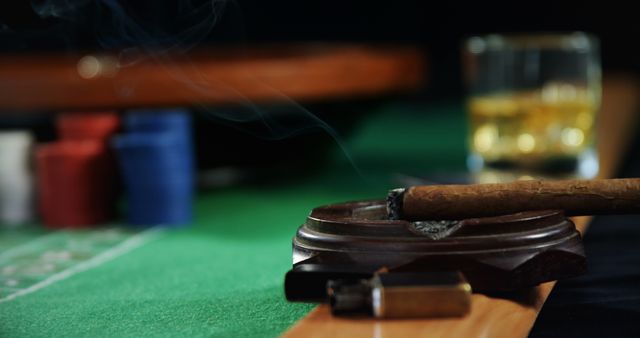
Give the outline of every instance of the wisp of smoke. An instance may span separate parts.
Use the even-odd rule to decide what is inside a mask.
[[[147,3],[147,7],[134,6],[135,2],[112,0],[32,0],[31,4],[34,11],[42,18],[55,18],[69,22],[78,22],[90,16],[93,27],[82,27],[94,31],[96,43],[105,50],[120,50],[118,67],[129,67],[143,60],[156,61],[161,67],[171,63],[176,54],[180,54],[183,60],[187,52],[206,41],[211,45],[211,35],[229,3],[237,10],[241,10],[233,0],[183,0],[164,8],[164,16],[161,9],[162,3],[140,2]],[[193,74],[199,74],[196,63],[190,63],[191,71],[183,72],[165,69],[172,77],[191,90],[204,94],[217,90],[234,93],[238,103],[245,108],[241,114],[238,109],[229,114],[226,110],[210,109],[201,104],[202,111],[207,115],[233,123],[260,122],[264,127],[264,132],[254,136],[274,140],[279,140],[314,131],[321,130],[327,133],[335,141],[358,174],[363,177],[349,152],[345,143],[334,129],[321,119],[295,101],[274,88],[264,84],[282,102],[286,102],[298,116],[295,124],[281,124],[273,112],[267,111],[247,98],[240,92],[224,83],[215,82],[203,76],[194,79]],[[148,13],[144,11],[152,8],[154,12]]]
[[[77,18],[80,12],[91,0],[32,0],[31,5],[36,14],[41,17],[44,18],[52,17],[67,20],[73,20]]]

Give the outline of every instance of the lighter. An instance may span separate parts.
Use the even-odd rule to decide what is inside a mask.
[[[328,282],[327,291],[332,312],[335,315],[366,315],[378,318],[461,317],[470,311],[471,287],[460,273],[451,271],[433,271],[420,273],[376,273],[372,279],[348,280],[332,280]]]

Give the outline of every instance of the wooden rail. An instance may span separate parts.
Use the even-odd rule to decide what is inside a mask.
[[[89,54],[71,56],[59,55],[9,55],[0,57],[0,110],[55,110],[128,108],[132,107],[203,104],[207,105],[294,100],[314,100],[373,95],[410,90],[420,86],[425,77],[426,61],[423,53],[414,47],[347,45],[318,45],[276,46],[256,48],[223,48],[197,51],[186,54],[151,53]]]

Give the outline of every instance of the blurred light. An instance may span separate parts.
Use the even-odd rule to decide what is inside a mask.
[[[484,167],[484,159],[480,155],[473,153],[467,157],[466,161],[467,167],[468,167],[470,171],[475,172],[482,170]]]
[[[106,56],[100,56],[88,55],[83,57],[78,61],[77,66],[77,71],[80,76],[85,79],[92,79],[98,77],[98,76],[111,77],[115,76],[118,70],[118,61],[114,57]]]
[[[596,176],[599,170],[599,162],[598,158],[596,154],[593,150],[589,150],[579,155],[579,166],[578,171],[581,177],[586,178],[592,178]]]
[[[559,88],[558,84],[554,83],[550,83],[545,85],[542,89],[541,96],[542,94],[542,100],[545,102],[557,102],[559,98],[560,94],[559,93]]]
[[[565,101],[572,101],[576,99],[577,95],[577,91],[575,87],[575,86],[568,84],[564,84],[559,86],[559,94],[560,100]]]
[[[536,143],[535,139],[532,135],[527,133],[523,133],[518,136],[517,141],[517,145],[521,152],[525,153],[529,153],[533,151],[535,148]]]
[[[496,127],[492,125],[484,125],[477,129],[474,136],[474,145],[477,151],[482,152],[488,152],[496,141],[498,137],[498,131]]]
[[[584,133],[580,129],[576,128],[564,128],[561,133],[561,139],[562,143],[566,145],[571,147],[575,147],[579,146],[583,143],[584,139]]]
[[[82,78],[89,79],[93,78],[100,74],[101,66],[100,62],[95,56],[89,55],[80,59],[77,64],[77,72]]]
[[[579,52],[587,52],[589,49],[591,43],[588,35],[582,32],[574,32],[568,39],[568,43],[565,44],[565,48],[574,49]]]
[[[484,52],[486,48],[486,44],[484,40],[482,38],[478,37],[474,37],[469,39],[467,45],[468,49],[471,53],[476,54]]]

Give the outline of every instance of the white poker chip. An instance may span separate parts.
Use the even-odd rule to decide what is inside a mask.
[[[0,225],[5,226],[10,226],[25,223],[31,221],[34,215],[34,187],[33,176],[31,168],[31,156],[33,145],[33,138],[30,132],[26,131],[0,131]]]

